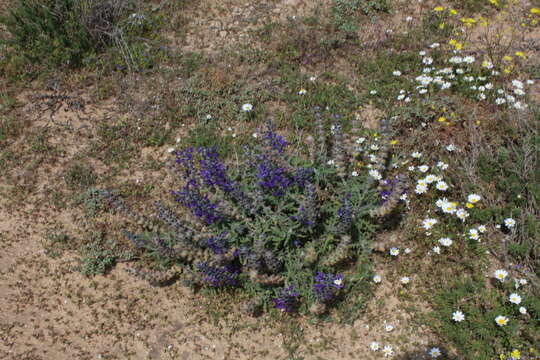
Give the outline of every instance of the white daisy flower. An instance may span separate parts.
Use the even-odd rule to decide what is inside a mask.
[[[468,194],[467,200],[469,203],[474,204],[481,200],[481,199],[480,195],[474,194],[470,194],[469,196]]]
[[[426,183],[424,182],[420,182],[416,185],[415,192],[415,193],[419,194],[423,194],[427,192],[428,187]]]
[[[392,247],[389,252],[391,256],[398,256],[400,252],[400,250],[398,248],[394,247]]]
[[[242,109],[244,112],[248,112],[252,111],[253,107],[253,105],[248,103],[242,105]]]
[[[432,358],[437,358],[442,355],[442,354],[441,350],[437,347],[432,347],[428,353]]]
[[[525,94],[526,93],[522,90],[523,89],[517,88],[513,90],[514,94],[515,94],[519,96],[524,96]]]
[[[351,174],[351,176],[356,177],[359,175],[357,171],[353,171]]]
[[[519,310],[520,313],[523,314],[527,314],[527,309],[524,307],[520,307]]]
[[[464,209],[459,209],[456,211],[456,215],[460,220],[465,221],[465,220],[469,215],[469,213]]]
[[[469,238],[473,240],[479,240],[479,234],[477,229],[470,229],[469,232]]]
[[[418,152],[413,152],[411,155],[411,157],[418,159],[419,158],[422,156],[422,153]]]
[[[361,137],[357,139],[356,142],[358,144],[362,144],[366,139],[363,137]]]
[[[385,357],[389,357],[393,356],[394,352],[392,347],[389,345],[385,345],[382,351]]]
[[[441,207],[442,211],[445,213],[447,213],[452,214],[456,212],[457,203],[453,202],[445,201]]]
[[[439,243],[444,246],[447,247],[451,246],[453,242],[450,238],[442,238],[438,240]]]
[[[377,351],[381,348],[380,347],[379,343],[374,341],[375,342],[371,342],[370,346],[370,350],[373,351]]]
[[[520,81],[516,79],[514,80],[512,80],[512,85],[517,88],[523,88],[524,86],[523,82]]]
[[[505,220],[504,218],[504,225],[508,228],[512,228],[514,227],[516,223],[514,219],[510,218],[506,218]]]
[[[418,170],[423,173],[427,172],[429,170],[429,166],[425,165],[422,165],[418,167]]]
[[[410,278],[406,276],[400,278],[400,282],[405,285],[409,283],[410,282]]]
[[[427,230],[431,229],[434,225],[438,223],[438,220],[433,218],[426,218],[422,223],[423,228]]]
[[[436,188],[441,191],[446,191],[448,188],[448,186],[446,182],[442,181],[438,181],[436,184]]]
[[[446,150],[450,152],[456,151],[455,150],[455,146],[452,144],[448,144],[450,145],[446,146]]]
[[[464,314],[461,311],[457,310],[459,311],[455,311],[452,315],[452,319],[456,322],[460,322],[466,319],[465,318]]]
[[[441,161],[440,160],[437,164],[437,168],[438,167],[443,170],[446,170],[448,168],[448,164],[445,163]]]
[[[402,75],[401,71],[397,70],[396,70],[391,73],[395,76],[400,76]]]
[[[520,304],[522,299],[520,298],[522,297],[515,293],[513,293],[509,295],[509,301],[512,303],[516,304]]]
[[[434,246],[436,247],[433,247],[432,251],[436,253],[436,254],[440,254],[441,250],[439,246]]]
[[[391,332],[394,328],[394,326],[390,324],[385,324],[384,328],[386,332]]]
[[[519,279],[520,286],[521,285],[527,285],[528,283],[529,282],[525,279]]]
[[[305,95],[307,92],[307,90],[303,88],[298,91],[298,95]]]
[[[481,233],[483,233],[487,231],[487,229],[485,225],[482,225],[478,226],[478,231]]]
[[[433,63],[433,58],[429,57],[425,57],[424,59],[423,57],[422,63],[426,65],[429,65]]]
[[[373,278],[373,282],[376,283],[380,283],[382,281],[382,277],[381,276],[377,274],[378,275],[374,275]]]
[[[377,180],[381,180],[382,178],[382,177],[379,171],[374,169],[372,170],[370,170],[369,173],[370,176]]]
[[[429,184],[434,182],[435,180],[436,182],[437,177],[435,175],[431,174],[430,174],[428,175],[424,178],[424,181]]]
[[[495,320],[496,324],[500,326],[506,326],[509,321],[509,319],[507,317],[500,315],[495,318]]]
[[[497,280],[501,281],[501,282],[505,280],[505,279],[508,275],[508,273],[506,270],[502,269],[499,269],[494,272],[494,276]]]

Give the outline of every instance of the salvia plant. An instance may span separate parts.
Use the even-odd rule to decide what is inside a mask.
[[[178,274],[169,272],[172,267],[180,269],[184,283],[194,287],[227,288],[242,288],[252,298],[244,307],[250,314],[259,309],[273,307],[284,312],[307,311],[317,314],[323,313],[333,304],[338,303],[346,291],[362,280],[362,276],[355,276],[358,262],[367,261],[370,249],[370,239],[380,219],[397,205],[395,199],[405,191],[405,181],[399,177],[378,181],[365,170],[358,173],[352,169],[355,163],[366,160],[357,141],[361,129],[354,119],[352,130],[347,134],[339,116],[326,116],[315,108],[316,135],[307,139],[308,155],[291,155],[290,144],[276,132],[271,122],[267,122],[258,145],[244,147],[239,161],[226,163],[213,147],[187,148],[173,152],[174,158],[169,165],[177,185],[170,193],[174,206],[156,201],[154,219],[136,214],[118,196],[103,190],[102,195],[111,208],[133,218],[147,230],[137,234],[125,230],[124,235],[145,258],[155,261],[162,269],[149,271],[129,269],[130,273],[158,285],[165,283]],[[379,159],[373,167],[384,173],[386,159]]]

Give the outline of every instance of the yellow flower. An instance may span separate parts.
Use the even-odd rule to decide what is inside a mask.
[[[457,42],[455,46],[454,46],[456,50],[462,50],[463,46],[463,44],[458,42],[458,44]]]
[[[532,20],[531,21],[531,25],[534,26],[538,24],[538,20],[534,19]]]
[[[513,350],[510,354],[511,357],[515,359],[520,359],[521,355],[520,351],[518,349],[514,349],[516,350]]]
[[[440,6],[438,6],[434,8],[435,13],[436,12],[440,12],[444,10],[444,7]]]
[[[481,122],[478,120],[476,121],[476,125],[480,125]]]
[[[391,140],[390,143],[391,145],[395,145],[399,142],[396,140]]]
[[[487,27],[488,23],[487,19],[483,18],[485,17],[481,17],[479,18],[480,24],[481,26],[486,27]]]
[[[499,356],[499,359],[501,360],[505,360],[506,358],[506,357],[502,352]]]
[[[444,21],[443,23],[440,23],[439,25],[439,29],[444,29],[445,25]]]
[[[525,54],[523,52],[519,51],[515,52],[515,54],[516,56],[524,59],[525,58]]]
[[[473,18],[461,18],[460,20],[464,25],[469,27],[473,25],[477,21]]]
[[[454,9],[450,9],[449,12],[450,15],[456,15],[457,13],[458,12]]]
[[[540,9],[538,8],[532,8],[530,11],[531,14],[540,15]]]
[[[503,60],[509,62],[510,62],[514,59],[510,56],[507,55],[503,57]]]
[[[512,68],[511,67],[507,67],[509,68],[505,68],[504,71],[503,69],[504,73],[509,74],[511,72]]]
[[[489,0],[489,2],[495,6],[497,6],[498,8],[499,4],[498,0]]]
[[[470,203],[466,203],[466,207],[469,208],[469,209],[474,207],[474,205]]]
[[[458,42],[454,39],[450,39],[448,43],[453,46]]]
[[[446,118],[441,116],[441,117],[438,118],[438,122],[445,122],[446,120]]]

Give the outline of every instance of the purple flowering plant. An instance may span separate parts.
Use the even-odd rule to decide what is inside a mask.
[[[154,219],[144,226],[151,231],[142,234],[124,233],[143,257],[168,260],[160,263],[181,267],[186,282],[192,285],[216,288],[241,288],[286,313],[309,310],[310,303],[329,305],[339,302],[342,294],[360,284],[367,276],[354,276],[354,271],[369,271],[367,266],[351,266],[357,261],[366,261],[369,248],[366,244],[376,228],[376,222],[368,213],[380,200],[373,180],[366,174],[351,176],[339,166],[348,166],[344,160],[351,156],[344,145],[325,148],[328,138],[318,139],[319,148],[310,154],[301,146],[292,152],[291,145],[276,130],[270,121],[261,132],[261,140],[251,146],[245,146],[236,161],[226,161],[215,147],[190,147],[176,151],[170,167],[178,187],[170,192],[174,201],[169,205],[156,201]],[[343,140],[346,136],[341,132],[329,131],[334,141]],[[337,167],[329,161],[331,157],[343,160]],[[320,136],[327,137],[325,131],[318,131]],[[336,122],[340,118],[329,118]],[[341,129],[340,125],[331,129]]]

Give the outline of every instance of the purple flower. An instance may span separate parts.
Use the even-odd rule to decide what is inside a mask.
[[[339,274],[335,275],[330,273],[317,272],[315,278],[315,283],[313,287],[314,291],[315,298],[322,303],[327,303],[332,301],[343,287],[343,276]]]
[[[298,307],[298,300],[299,294],[294,290],[294,286],[290,286],[282,289],[281,290],[277,298],[272,299],[276,308],[281,310],[285,312],[294,312]]]
[[[286,140],[282,136],[278,135],[274,132],[273,125],[270,120],[267,123],[267,130],[263,134],[263,138],[265,142],[265,145],[273,150],[277,151],[278,153],[282,153],[287,144]]]
[[[295,172],[293,176],[293,180],[300,188],[304,188],[307,183],[311,183],[313,179],[314,171],[312,168],[304,168],[300,167],[295,169]]]
[[[225,253],[227,246],[227,242],[226,238],[227,232],[223,232],[217,236],[207,239],[206,246],[209,248],[217,255]]]
[[[187,184],[181,189],[183,190],[177,192],[173,191],[172,193],[175,197],[175,200],[190,209],[195,216],[209,224],[219,222],[223,219],[223,215],[217,210],[217,204],[210,201],[207,196],[200,193],[198,184],[192,179],[187,182]]]
[[[382,181],[382,184],[383,188],[380,192],[381,201],[381,205],[388,201],[388,200],[396,191],[400,191],[402,193],[398,194],[394,194],[397,196],[400,196],[406,193],[407,191],[401,187],[399,186],[400,180],[398,176],[395,176],[394,178],[390,180],[386,180]],[[400,189],[402,190],[397,190]]]
[[[216,147],[208,148],[204,148],[202,147],[197,150],[201,156],[201,160],[199,162],[199,171],[204,183],[209,186],[215,186],[227,193],[231,192],[234,188],[234,183],[230,180],[228,178],[226,174],[226,169],[222,162],[219,160],[219,156],[215,148]]]
[[[352,211],[351,206],[349,201],[351,196],[350,194],[346,194],[341,200],[342,205],[337,211],[337,222],[335,230],[335,233],[339,235],[348,233],[350,231],[352,224]]]
[[[277,196],[282,196],[291,184],[292,184],[292,180],[288,177],[284,169],[272,163],[270,160],[262,158],[261,155],[260,162],[257,166],[256,171],[256,176],[259,181],[259,185],[263,188],[271,191],[272,195]]]
[[[175,163],[180,166],[184,169],[185,177],[189,179],[194,172],[194,167],[193,154],[194,148],[190,147],[180,151],[176,151],[173,153],[176,157],[175,159]]]
[[[202,262],[197,265],[197,269],[201,277],[202,281],[213,287],[236,286],[238,282],[237,278],[239,273],[239,272],[235,267],[231,265],[227,265],[222,267],[212,266],[206,262]]]

